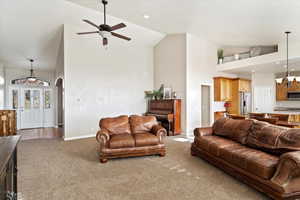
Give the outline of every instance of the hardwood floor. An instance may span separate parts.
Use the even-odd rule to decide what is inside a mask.
[[[25,129],[19,130],[18,129],[17,134],[22,136],[22,140],[40,139],[53,139],[62,138],[63,136],[63,128],[38,128],[34,129]]]

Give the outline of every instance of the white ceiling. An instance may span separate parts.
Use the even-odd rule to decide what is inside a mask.
[[[251,45],[263,45],[276,44],[285,39],[283,33],[287,29],[293,31],[292,37],[300,40],[300,27],[299,23],[300,13],[300,0],[294,0],[187,0],[109,0],[108,14],[163,33],[182,33],[187,32],[208,38],[208,39],[221,45],[236,45],[240,46]],[[30,64],[25,60],[30,57],[37,58],[37,67],[43,69],[55,69],[56,61],[64,20],[64,12],[67,12],[62,5],[63,0],[0,0],[0,65],[2,61],[8,66],[15,66],[25,67]],[[101,0],[68,0],[90,8],[102,11]],[[144,19],[143,14],[149,15],[150,19]],[[100,24],[103,19],[99,19]]]
[[[283,39],[283,31],[290,30],[294,32],[292,37],[296,37],[300,38],[300,27],[299,23],[300,13],[300,0],[108,0],[108,12],[109,14],[164,33],[180,33],[189,32],[197,35],[201,35],[221,45],[237,45],[241,46],[250,45],[265,45],[276,44]],[[101,0],[68,0],[84,6],[102,11]],[[150,15],[149,19],[142,18],[144,14]]]
[[[13,67],[28,67],[30,63],[25,59],[32,58],[36,59],[35,68],[44,69],[54,69],[56,65],[56,61],[59,45],[61,38],[63,19],[63,11],[61,5],[61,0],[1,0],[0,7],[0,59],[6,66]]]

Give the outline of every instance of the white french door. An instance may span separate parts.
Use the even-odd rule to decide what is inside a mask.
[[[42,101],[43,103],[42,89],[38,88],[21,88],[21,96],[20,94],[21,100],[21,121],[21,129],[36,128],[43,127],[43,110]]]
[[[49,127],[54,126],[54,112],[52,100],[52,89],[25,87],[18,87],[12,86],[9,90],[9,106],[14,109],[16,109],[17,115],[17,129],[24,129],[45,127]]]

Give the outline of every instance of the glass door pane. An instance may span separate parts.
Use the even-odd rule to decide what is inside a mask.
[[[24,93],[24,108],[27,109],[31,109],[31,91],[29,90],[25,90]]]
[[[18,90],[14,89],[12,91],[12,107],[13,109],[17,109],[19,106],[18,95],[19,97],[18,92]]]
[[[32,105],[34,109],[40,109],[40,90],[33,90],[32,93],[33,91],[32,96]]]

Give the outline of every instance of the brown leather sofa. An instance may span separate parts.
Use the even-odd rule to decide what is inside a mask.
[[[110,158],[114,158],[136,156],[140,156],[157,154],[161,156],[165,156],[166,150],[163,140],[167,133],[165,129],[159,125],[155,117],[153,116],[141,116],[133,115],[129,117],[127,116],[121,116],[113,118],[107,118],[101,119],[99,124],[100,128],[97,134],[96,138],[100,145],[100,162],[105,163]]]
[[[223,118],[214,123],[213,127],[203,128],[198,128],[194,130],[195,139],[191,147],[191,155],[198,156],[206,160],[212,164],[220,168],[229,174],[262,192],[274,199],[300,199],[300,129],[293,129],[272,125],[268,123],[255,120],[238,120]]]

